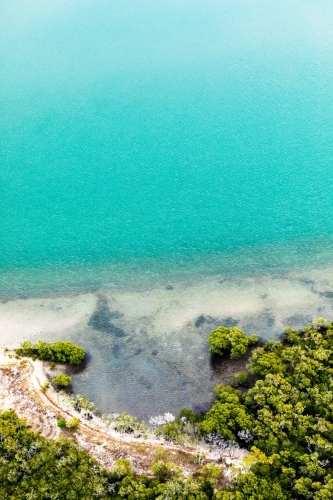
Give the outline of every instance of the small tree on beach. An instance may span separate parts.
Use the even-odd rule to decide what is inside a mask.
[[[65,419],[61,418],[57,420],[57,426],[61,428],[65,428],[66,427],[66,423]]]
[[[80,422],[80,419],[76,417],[71,417],[73,418],[69,419],[66,425],[67,427],[71,429],[75,429],[79,426]]]
[[[65,374],[61,374],[63,375],[56,375],[53,379],[52,381],[57,385],[61,387],[66,387],[71,384],[72,379],[71,378],[71,377]]]

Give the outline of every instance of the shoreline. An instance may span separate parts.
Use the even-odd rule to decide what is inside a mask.
[[[137,473],[152,475],[150,467],[158,455],[167,456],[180,466],[187,476],[195,475],[201,463],[196,464],[194,458],[201,454],[203,461],[217,463],[223,462],[226,467],[225,476],[227,481],[230,467],[234,465],[241,466],[243,458],[249,454],[248,450],[239,448],[224,450],[212,450],[208,443],[200,442],[191,446],[179,445],[168,442],[163,438],[151,435],[146,437],[134,436],[116,431],[99,417],[94,415],[90,421],[81,421],[82,415],[71,405],[69,397],[64,393],[55,391],[51,385],[46,391],[42,390],[43,385],[49,380],[47,376],[47,363],[37,360],[33,361],[29,358],[14,359],[11,353],[5,353],[0,350],[0,411],[13,410],[31,426],[34,431],[38,432],[44,437],[50,439],[57,439],[62,436],[72,441],[94,458],[105,468],[110,468],[119,457],[126,457],[133,464]],[[79,427],[70,431],[61,429],[56,425],[58,418],[78,417],[80,421]]]
[[[248,334],[257,333],[261,339],[278,338],[287,326],[301,328],[308,322],[322,316],[329,319],[333,317],[333,268],[327,266],[290,272],[277,276],[266,274],[221,279],[220,275],[210,276],[187,285],[173,282],[168,286],[158,287],[142,291],[105,288],[92,293],[69,294],[55,297],[19,299],[0,303],[0,347],[16,347],[24,340],[67,340],[83,346],[90,358],[87,370],[75,376],[74,391],[86,394],[106,413],[118,413],[125,410],[141,419],[168,411],[176,413],[183,407],[188,406],[199,411],[211,402],[213,387],[219,380],[219,374],[214,372],[206,342],[209,333],[219,325],[236,325]]]

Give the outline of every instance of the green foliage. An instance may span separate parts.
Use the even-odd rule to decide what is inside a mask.
[[[215,392],[218,397],[217,401],[213,403],[212,409],[208,411],[200,425],[200,429],[203,434],[215,432],[222,435],[225,438],[229,440],[235,440],[238,432],[245,429],[249,429],[253,426],[252,417],[248,412],[246,407],[240,401],[241,394],[235,389],[229,386],[224,386],[220,384],[215,387]]]
[[[71,429],[75,429],[79,426],[80,422],[80,419],[76,417],[73,417],[69,419],[66,425],[67,427]]]
[[[123,412],[115,418],[114,422],[115,424],[115,428],[118,432],[127,433],[145,433],[147,430],[147,426],[145,422],[141,422],[135,417],[130,415],[126,412]]]
[[[258,338],[255,334],[250,337],[246,336],[243,330],[233,327],[220,326],[211,333],[207,341],[210,346],[211,351],[220,355],[230,352],[230,356],[232,359],[239,358],[245,354],[249,346],[258,343]]]
[[[57,385],[61,387],[66,387],[71,384],[72,379],[71,378],[71,377],[65,374],[60,374],[62,375],[57,375],[54,377],[52,381]]]
[[[31,499],[42,500],[46,499],[73,500],[86,500],[96,498],[104,499],[109,498],[108,489],[111,479],[105,471],[92,459],[76,446],[62,439],[58,441],[46,440],[38,434],[33,432],[26,426],[24,421],[17,418],[14,412],[5,412],[0,415],[0,499],[5,500],[22,500]]]
[[[132,467],[130,461],[126,459],[118,459],[114,464],[112,468],[112,474],[118,477],[118,478],[122,478],[130,474],[132,474]]]
[[[122,478],[121,482],[118,488],[118,495],[111,498],[134,500],[154,500],[156,497],[156,493],[158,481],[146,478],[141,476],[137,477],[130,473]]]
[[[154,474],[159,480],[164,481],[172,477],[176,476],[180,477],[182,476],[181,469],[175,464],[171,462],[165,462],[161,460],[160,460],[151,465],[151,469]]]
[[[85,354],[83,348],[69,342],[55,342],[47,343],[39,340],[35,345],[30,342],[23,342],[20,347],[21,348],[14,350],[18,355],[29,356],[35,359],[47,360],[52,362],[69,363],[78,365],[83,361]]]
[[[90,401],[88,397],[82,394],[77,394],[73,402],[74,407],[88,411],[94,414],[99,414],[99,410],[97,406],[92,402]]]
[[[175,421],[160,426],[155,432],[159,435],[163,436],[166,440],[173,441],[180,443],[183,432],[183,430],[182,426],[179,422]]]
[[[180,411],[180,412],[175,421],[161,425],[154,430],[155,434],[162,436],[169,441],[173,441],[180,445],[187,445],[187,446],[195,444],[198,440],[198,435],[199,423],[202,419],[204,415],[198,414],[189,409],[185,408]]]
[[[65,428],[66,427],[66,423],[65,419],[61,418],[57,420],[57,426],[61,428]]]
[[[192,424],[194,424],[198,423],[202,420],[203,416],[200,414],[195,413],[193,410],[187,408],[183,408],[180,412],[177,418],[178,423],[183,417],[187,418],[185,419]]]
[[[235,377],[237,383],[242,386],[246,386],[248,383],[248,374],[245,372],[238,372]]]
[[[46,381],[41,387],[41,392],[44,393],[45,393],[50,386],[50,382],[48,381]]]
[[[156,478],[138,476],[133,472],[130,460],[117,460],[110,471],[106,471],[94,460],[77,446],[70,442],[63,439],[57,441],[47,440],[27,427],[25,421],[18,419],[14,412],[5,412],[0,415],[0,496],[1,500],[84,500],[103,499],[152,500],[158,499],[171,500],[211,500],[213,493],[210,483],[202,475],[195,480],[182,478],[177,467],[172,464],[165,464],[172,477],[162,481]]]
[[[218,398],[200,425],[202,432],[216,432],[228,439],[244,439],[249,433],[253,440],[252,456],[253,462],[248,469],[234,476],[234,488],[215,494],[216,499],[240,500],[245,499],[261,500],[280,499],[329,499],[333,498],[333,350],[333,324],[324,322],[322,318],[310,324],[301,332],[288,328],[281,342],[271,341],[254,351],[248,368],[251,373],[255,374],[256,379],[247,392],[242,394],[229,387],[217,386],[216,393]]]
[[[244,497],[242,493],[238,491],[234,490],[227,489],[225,490],[216,491],[213,497],[213,500],[244,500]]]
[[[212,498],[213,491],[209,482],[200,477],[195,480],[189,479],[185,480],[179,480],[172,478],[164,483],[158,485],[157,490],[159,493],[155,498],[158,500],[208,500]]]
[[[201,468],[200,473],[203,477],[207,479],[214,488],[217,484],[219,479],[220,479],[223,474],[223,468],[219,465],[211,463],[207,463]]]

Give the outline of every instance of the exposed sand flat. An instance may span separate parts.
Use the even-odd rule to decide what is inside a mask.
[[[86,323],[96,307],[97,297],[92,294],[83,294],[75,296],[50,298],[31,298],[24,300],[13,300],[0,304],[0,345],[15,346],[23,340],[43,337],[43,335],[62,334],[66,336],[66,332],[70,331]]]

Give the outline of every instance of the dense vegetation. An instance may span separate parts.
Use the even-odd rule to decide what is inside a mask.
[[[258,342],[258,338],[256,335],[246,336],[242,329],[234,327],[229,327],[221,326],[213,331],[210,335],[207,341],[210,346],[210,350],[214,353],[221,355],[226,353],[230,353],[230,357],[233,359],[242,357],[247,351],[249,345],[253,345]]]
[[[128,460],[118,460],[111,471],[103,470],[96,461],[91,458],[77,446],[63,439],[57,441],[47,440],[29,429],[22,420],[18,419],[14,412],[5,412],[0,415],[0,500],[88,500],[99,499],[164,500],[171,499],[198,500],[210,500],[213,495],[213,486],[216,482],[216,477],[222,472],[215,466],[204,466],[200,475],[194,480],[184,478],[176,465],[159,461],[152,466],[153,477],[138,476],[134,473]]]
[[[241,372],[226,386],[219,384],[215,389],[217,398],[206,415],[197,415],[189,410],[183,410],[178,418],[159,427],[159,433],[178,442],[186,442],[186,437],[202,437],[213,446],[220,448],[239,446],[247,447],[252,453],[244,465],[241,472],[235,470],[231,488],[215,493],[215,499],[232,500],[291,500],[298,499],[331,500],[333,496],[333,325],[320,318],[299,332],[288,327],[282,341],[270,341],[253,352],[246,372]],[[252,342],[240,329],[221,327],[213,332],[208,340],[214,352],[221,348],[220,354],[224,354],[226,349],[232,355],[232,351],[237,345],[236,338],[240,339],[243,353]],[[232,357],[239,357],[237,347]]]
[[[174,464],[158,462],[152,466],[153,478],[137,476],[131,471],[129,462],[120,460],[112,471],[105,472],[91,459],[76,447],[61,440],[57,443],[45,440],[30,431],[10,411],[0,416],[0,498],[9,499],[37,498],[46,499],[125,498],[129,499],[248,500],[332,500],[333,493],[333,324],[320,319],[298,332],[288,327],[282,341],[270,341],[253,352],[247,370],[237,375],[229,386],[218,385],[215,390],[217,397],[210,410],[203,416],[185,408],[176,419],[169,414],[153,419],[158,431],[168,439],[180,442],[185,438],[195,439],[203,438],[213,446],[224,448],[228,445],[244,446],[251,450],[251,456],[247,458],[241,469],[233,471],[232,482],[229,488],[213,492],[218,472],[206,465],[196,479],[185,479]],[[142,429],[134,417],[122,414],[116,423],[122,432],[136,432]],[[221,328],[217,330],[223,336],[232,334],[232,341],[220,350],[228,350],[233,357],[238,357],[234,333],[233,329]],[[244,348],[244,333],[236,332]],[[74,404],[84,407],[84,396]],[[215,332],[213,339],[218,340]]]
[[[200,425],[203,432],[217,433],[229,439],[237,438],[252,446],[253,464],[247,473],[238,475],[233,491],[218,493],[217,498],[225,500],[278,500],[301,499],[326,500],[333,499],[333,325],[320,318],[316,323],[309,324],[303,331],[287,329],[282,342],[270,341],[253,353],[248,370],[257,377],[251,388],[244,393],[232,387],[217,386],[216,393],[218,398]]]
[[[29,356],[43,360],[47,360],[52,362],[67,363],[79,365],[84,360],[85,354],[84,349],[81,347],[69,342],[53,342],[47,343],[39,340],[35,345],[30,342],[23,342],[20,347],[21,348],[16,349],[16,354],[22,356]]]

